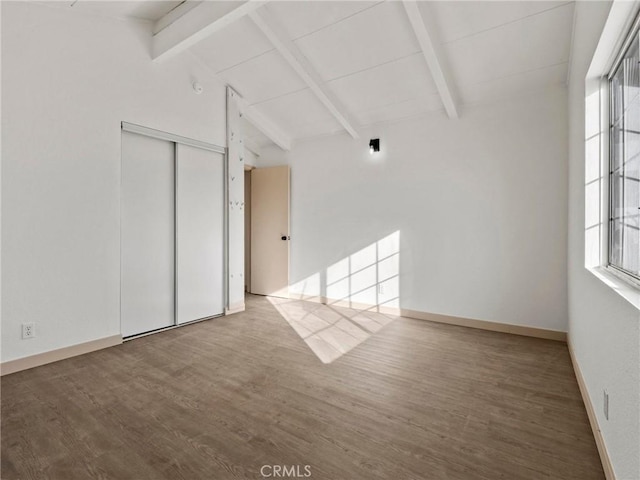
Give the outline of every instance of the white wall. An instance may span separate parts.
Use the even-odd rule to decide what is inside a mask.
[[[443,113],[368,130],[359,142],[343,135],[303,142],[286,155],[274,148],[264,149],[257,166],[289,162],[292,168],[291,233],[291,284],[307,280],[307,288],[320,284],[317,294],[326,295],[327,268],[398,230],[400,235],[399,300],[401,308],[565,331],[567,326],[566,260],[567,148],[566,88],[559,87],[505,102],[465,109],[460,120],[447,120]],[[373,157],[368,154],[368,140],[377,137],[381,138],[381,152]]]
[[[211,81],[188,54],[157,65],[149,59],[150,23],[127,21],[73,13],[72,9],[62,9],[25,2],[2,2],[2,302],[2,362],[120,333],[119,290],[119,237],[120,121],[127,121],[225,146],[225,87]],[[21,340],[21,323],[36,322],[36,339]],[[206,89],[201,96],[195,95],[190,84],[196,77]]]
[[[585,269],[585,76],[611,6],[611,2],[577,2],[569,95],[570,134],[569,139],[570,164],[569,172],[569,337],[576,359],[585,381],[617,478],[621,480],[634,480],[640,477],[640,314],[633,306]],[[603,392],[606,388],[610,399],[610,417],[607,421],[603,413]]]

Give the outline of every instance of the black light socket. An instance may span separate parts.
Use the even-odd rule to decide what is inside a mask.
[[[380,151],[380,140],[378,139],[371,139],[369,145],[370,154],[372,154]]]

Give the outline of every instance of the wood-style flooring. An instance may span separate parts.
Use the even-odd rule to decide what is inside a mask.
[[[1,387],[1,476],[3,480],[53,479],[211,480],[245,478],[260,479],[262,465],[298,466],[302,477],[308,464],[312,479],[349,480],[368,479],[506,479],[604,479],[603,472],[565,344],[404,318],[394,320],[331,363],[324,364],[265,297],[248,296],[246,312],[143,337],[115,347],[3,377]],[[301,307],[313,311],[319,305],[301,302]],[[268,466],[262,473],[273,474]]]

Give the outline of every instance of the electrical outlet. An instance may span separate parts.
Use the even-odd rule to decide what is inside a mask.
[[[609,420],[609,396],[608,392],[604,389],[603,394],[604,394],[603,409],[606,420]]]
[[[28,339],[36,337],[35,332],[35,323],[25,323],[23,324],[22,325],[22,339]]]

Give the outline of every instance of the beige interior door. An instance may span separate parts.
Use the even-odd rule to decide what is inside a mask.
[[[282,296],[286,297],[288,293],[289,271],[289,209],[290,171],[288,165],[279,167],[259,168],[251,169],[251,293],[263,295]]]

